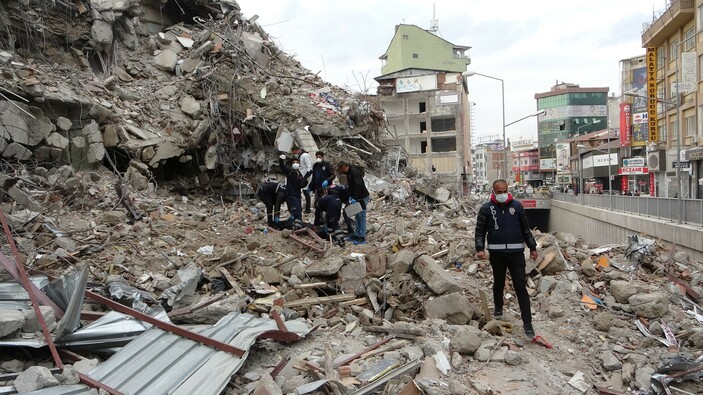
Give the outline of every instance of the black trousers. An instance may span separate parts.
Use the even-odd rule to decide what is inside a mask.
[[[258,190],[257,196],[261,202],[265,205],[266,209],[268,226],[272,226],[274,224],[273,215],[274,205],[274,201],[269,195],[265,194]]]
[[[286,196],[286,202],[288,210],[293,218],[298,220],[302,220],[302,215],[301,200],[300,196],[288,195],[290,196]]]
[[[303,189],[303,194],[305,198],[305,212],[310,212],[311,208],[311,194],[306,190],[308,189]]]
[[[504,288],[506,275],[506,271],[509,270],[519,305],[523,323],[531,323],[531,312],[530,301],[526,286],[526,275],[525,270],[526,264],[524,254],[521,250],[520,252],[512,253],[489,252],[489,260],[492,268],[493,276],[493,291],[495,310],[502,310],[504,301]]]

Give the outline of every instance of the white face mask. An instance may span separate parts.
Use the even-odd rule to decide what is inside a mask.
[[[298,163],[294,163],[293,162],[292,167],[294,170],[298,170],[300,168],[300,164]]]
[[[506,192],[507,193],[498,194],[494,192],[495,196],[497,201],[500,203],[505,203],[508,199],[508,193]]]
[[[316,158],[316,163],[321,163],[322,162],[322,158],[318,158],[320,157]]]

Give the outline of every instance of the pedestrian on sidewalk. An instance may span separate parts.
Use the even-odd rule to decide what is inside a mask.
[[[530,301],[526,286],[526,263],[524,253],[525,243],[530,251],[530,259],[535,260],[538,256],[536,242],[531,232],[526,213],[521,203],[513,199],[512,195],[508,191],[508,183],[502,179],[493,181],[493,189],[489,201],[482,205],[478,213],[475,234],[476,258],[484,261],[488,255],[493,274],[494,315],[497,320],[503,317],[504,290],[506,271],[510,271],[514,289],[518,299],[524,331],[527,337],[534,338],[535,334],[532,324]]]

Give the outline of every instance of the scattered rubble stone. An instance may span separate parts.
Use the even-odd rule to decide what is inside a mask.
[[[631,296],[628,300],[633,311],[638,315],[647,318],[661,318],[669,312],[669,303],[668,294],[661,292],[654,292],[656,293],[642,294],[638,294]]]
[[[0,338],[7,336],[14,333],[18,331],[23,327],[25,320],[24,314],[20,311],[2,311],[2,314],[0,314]]]
[[[44,388],[53,387],[59,385],[59,381],[54,377],[48,368],[40,366],[33,366],[18,375],[13,384],[17,392],[21,393],[33,391]]]

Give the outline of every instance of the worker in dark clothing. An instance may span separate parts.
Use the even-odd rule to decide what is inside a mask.
[[[323,152],[318,150],[315,154],[316,159],[312,167],[312,177],[309,186],[310,190],[318,197],[322,196],[322,191],[330,185],[331,185],[336,176],[329,162],[325,161]]]
[[[501,320],[503,314],[503,298],[506,270],[510,272],[520,309],[524,332],[530,338],[534,338],[535,334],[532,324],[530,302],[526,287],[526,280],[524,248],[526,244],[530,251],[530,259],[535,260],[538,256],[536,242],[531,232],[526,213],[521,203],[513,199],[508,192],[508,184],[504,179],[494,181],[490,201],[486,203],[479,209],[475,231],[476,258],[480,260],[486,260],[486,249],[489,253],[489,260],[492,268],[493,276],[494,317]]]
[[[302,188],[306,185],[310,172],[306,175],[301,174],[300,169],[300,164],[298,159],[293,159],[291,168],[288,168],[285,163],[286,156],[284,154],[279,156],[279,165],[283,173],[287,175],[286,180],[286,202],[288,209],[291,214],[294,229],[299,229],[303,227],[302,216],[301,194]]]
[[[315,203],[315,220],[314,225],[322,227],[323,233],[331,235],[338,245],[343,246],[344,242],[343,234],[339,225],[339,221],[342,210],[342,204],[348,202],[348,190],[342,186],[334,185],[328,189],[326,194],[317,199]]]
[[[264,182],[259,187],[256,193],[257,198],[264,203],[266,209],[268,226],[277,226],[280,222],[280,206],[285,201],[286,193],[286,185],[276,182]]]
[[[361,207],[361,211],[355,215],[355,226],[353,236],[350,238],[354,244],[366,244],[366,214],[367,206],[370,200],[370,195],[364,183],[363,174],[360,169],[345,162],[340,162],[338,169],[341,173],[346,175],[350,198],[349,204],[359,203]]]

